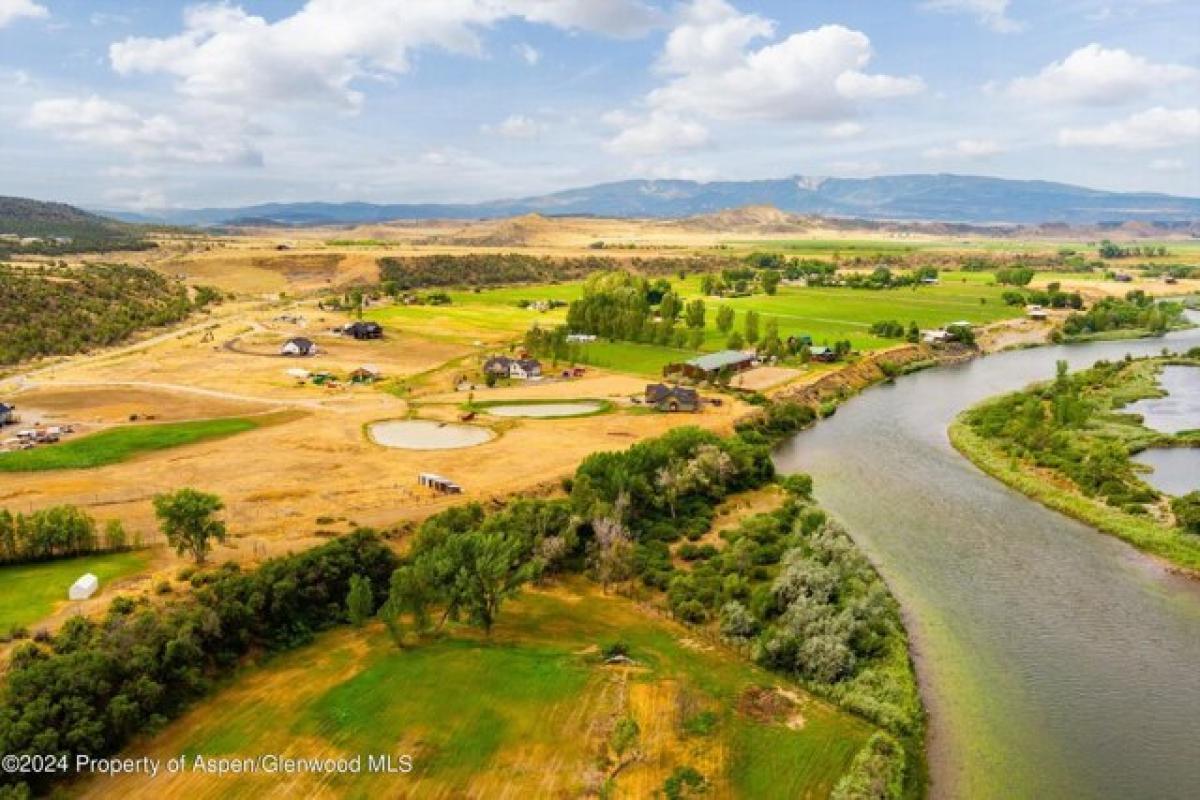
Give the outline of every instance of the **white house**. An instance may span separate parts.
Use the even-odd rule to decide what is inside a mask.
[[[69,599],[76,601],[88,599],[94,595],[99,587],[99,582],[98,577],[91,573],[87,573],[80,577],[69,589]]]
[[[510,363],[509,374],[511,378],[523,380],[528,380],[541,377],[541,366],[539,360],[527,359],[515,359]]]
[[[318,347],[313,341],[304,337],[295,337],[287,341],[280,349],[280,354],[286,356],[311,356],[318,354]]]

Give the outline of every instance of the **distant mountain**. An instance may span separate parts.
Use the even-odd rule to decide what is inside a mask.
[[[469,204],[274,203],[240,208],[173,210],[151,216],[155,221],[177,224],[215,225],[238,219],[285,225],[353,224],[416,219],[488,219],[531,214],[584,216],[679,218],[749,206],[772,206],[787,213],[873,220],[908,220],[975,223],[1051,223],[1090,224],[1132,221],[1188,222],[1200,219],[1200,198],[1184,198],[1161,194],[1108,192],[1046,181],[1021,181],[975,176],[917,174],[856,179],[796,177],[777,180],[700,182],[632,180],[591,186],[534,197]],[[130,221],[147,221],[148,215],[127,216],[111,212]]]

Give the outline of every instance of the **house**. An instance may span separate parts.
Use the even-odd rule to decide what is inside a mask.
[[[922,337],[923,342],[930,345],[937,346],[947,344],[954,341],[954,335],[947,331],[939,329],[925,332]]]
[[[510,365],[509,376],[515,379],[528,380],[540,378],[542,374],[540,362],[535,359],[527,358],[513,359]]]
[[[659,411],[670,412],[695,412],[699,410],[700,398],[697,392],[693,389],[676,386],[669,386],[662,384],[648,384],[645,391],[645,403]]]
[[[1030,305],[1026,310],[1027,317],[1032,320],[1043,321],[1048,318],[1048,311],[1039,305]]]
[[[686,377],[696,380],[713,380],[723,373],[735,373],[747,370],[756,365],[756,356],[738,351],[726,350],[694,358],[680,364],[669,364],[664,369],[664,375],[680,372]]]
[[[342,328],[342,334],[351,336],[357,340],[380,339],[383,335],[383,330],[379,323],[361,320],[347,325]]]
[[[589,343],[597,341],[597,335],[587,334],[568,334],[566,338],[566,343]]]
[[[820,346],[810,348],[810,356],[813,361],[825,363],[831,363],[837,360],[837,353],[832,348]]]
[[[280,349],[280,354],[284,356],[312,356],[318,354],[318,346],[311,340],[304,337],[295,337],[288,340]]]
[[[540,378],[542,374],[540,362],[535,359],[525,357],[519,358],[513,358],[505,356],[493,356],[486,360],[483,367],[484,373],[500,377],[527,380],[535,378]]]
[[[11,424],[15,421],[15,407],[4,403],[0,403],[0,426]]]

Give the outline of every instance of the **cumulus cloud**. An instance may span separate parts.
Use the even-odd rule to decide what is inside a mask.
[[[927,0],[921,5],[924,9],[937,12],[969,14],[975,16],[980,23],[998,33],[1014,33],[1023,29],[1024,25],[1008,16],[1009,0]]]
[[[26,18],[46,18],[50,13],[47,8],[30,0],[0,0],[0,29],[19,19]]]
[[[86,98],[68,97],[40,100],[33,105],[25,121],[30,128],[47,132],[56,139],[122,151],[139,158],[202,164],[226,164],[257,165],[262,163],[262,155],[238,135],[222,135],[217,129],[185,124],[167,115],[143,115],[131,107],[92,95]]]
[[[1081,146],[1139,150],[1156,149],[1195,144],[1200,138],[1200,108],[1170,109],[1162,107],[1157,107],[1095,127],[1066,128],[1059,131],[1058,143],[1064,147]]]
[[[514,50],[520,58],[521,58],[530,66],[535,66],[541,61],[541,53],[531,45],[527,43],[521,43],[514,46]]]
[[[482,125],[483,132],[496,134],[510,139],[529,139],[537,137],[542,131],[544,126],[537,121],[527,116],[519,114],[512,114],[497,125]]]
[[[618,111],[605,115],[605,122],[621,130],[607,143],[608,150],[623,155],[649,155],[671,151],[695,150],[706,146],[711,142],[708,128],[694,120],[687,119],[666,111],[656,111],[641,117]]]
[[[1179,64],[1156,64],[1122,49],[1107,49],[1095,42],[1076,50],[1062,60],[1051,63],[1034,76],[1018,78],[1007,85],[1006,91],[1011,97],[1045,104],[1114,105],[1138,99],[1162,86],[1181,82],[1196,81],[1200,76],[1200,70]]]
[[[927,159],[941,160],[950,158],[967,159],[982,159],[1001,154],[1006,151],[998,141],[990,139],[963,138],[946,147],[936,147],[925,150],[923,154]]]
[[[865,131],[865,127],[861,124],[856,122],[848,121],[829,126],[826,130],[826,134],[829,138],[836,139],[848,139],[856,137],[860,135]]]
[[[857,114],[860,103],[915,94],[925,88],[920,78],[867,73],[866,69],[872,57],[870,42],[865,34],[837,25],[829,25],[756,46],[761,39],[775,39],[776,23],[754,14],[742,14],[723,0],[696,0],[682,9],[676,26],[670,33],[656,67],[667,81],[644,97],[645,112],[641,120],[625,128],[611,144],[619,152],[635,141],[641,149],[658,140],[666,150],[697,146],[702,130],[707,143],[707,131],[700,120],[707,118],[725,121],[759,120],[800,122],[844,120]],[[689,134],[680,144],[661,134],[672,129]]]
[[[272,23],[235,5],[209,3],[187,8],[181,33],[166,37],[131,37],[110,46],[109,58],[118,74],[165,74],[177,77],[179,90],[187,96],[255,108],[263,104],[334,103],[352,111],[361,105],[364,95],[353,87],[354,81],[367,77],[408,72],[414,52],[429,48],[477,57],[485,54],[479,31],[505,19],[518,18],[572,30],[585,30],[615,36],[629,36],[644,32],[659,22],[659,13],[639,0],[353,0],[309,0],[293,14]]]

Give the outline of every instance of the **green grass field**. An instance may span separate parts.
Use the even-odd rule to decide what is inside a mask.
[[[589,774],[610,755],[608,732],[618,718],[637,721],[643,757],[619,771],[610,797],[651,797],[676,766],[691,765],[707,777],[714,796],[785,798],[826,796],[871,732],[870,726],[796,690],[797,703],[786,719],[756,714],[745,702],[746,692],[781,681],[728,652],[691,644],[683,627],[646,615],[627,600],[590,593],[529,593],[506,608],[490,640],[460,628],[446,638],[400,651],[379,627],[323,635],[315,644],[243,672],[230,686],[127,755],[178,753],[234,756],[288,749],[295,754],[412,753],[416,768],[410,776],[357,775],[325,779],[322,789],[344,796],[378,796],[400,785],[415,796],[584,796]],[[161,787],[170,792],[219,790],[226,797],[251,797],[268,788],[263,776],[191,776]],[[596,648],[619,639],[627,643],[636,667],[605,667]],[[137,791],[137,784],[94,783],[93,791]],[[712,728],[698,733],[684,724],[706,711]],[[290,791],[309,794],[315,786],[294,784]]]
[[[59,603],[68,601],[68,589],[81,575],[91,572],[99,578],[102,592],[110,581],[142,571],[150,561],[147,551],[130,551],[20,565],[0,566],[0,633],[6,633],[14,626],[29,626],[51,614]]]
[[[94,468],[124,461],[144,453],[167,449],[225,437],[252,430],[268,423],[270,417],[251,418],[226,418],[185,422],[116,427],[93,434],[70,439],[53,445],[42,445],[34,449],[0,454],[0,472],[23,472]]]
[[[723,350],[729,337],[715,328],[716,308],[727,304],[736,311],[734,330],[741,330],[746,310],[756,310],[761,316],[760,331],[771,318],[776,321],[783,339],[792,334],[812,336],[815,344],[828,344],[847,338],[855,349],[869,351],[892,346],[899,342],[870,335],[869,328],[875,322],[894,319],[905,325],[914,320],[923,330],[963,319],[979,325],[1022,315],[1022,308],[1006,306],[1001,299],[1005,287],[996,286],[991,273],[948,272],[938,285],[878,291],[837,287],[780,287],[777,294],[725,299],[706,298],[707,322],[703,351]],[[448,306],[396,306],[371,310],[367,316],[382,323],[431,338],[467,343],[479,339],[518,338],[534,324],[550,328],[565,321],[565,308],[543,313],[517,307],[517,301],[548,299],[570,301],[579,296],[582,286],[579,282],[486,290],[450,292],[453,303]],[[579,347],[581,363],[649,377],[660,375],[664,365],[696,356],[694,351],[654,345],[603,341]],[[700,277],[695,275],[671,283],[688,299],[700,296]]]

